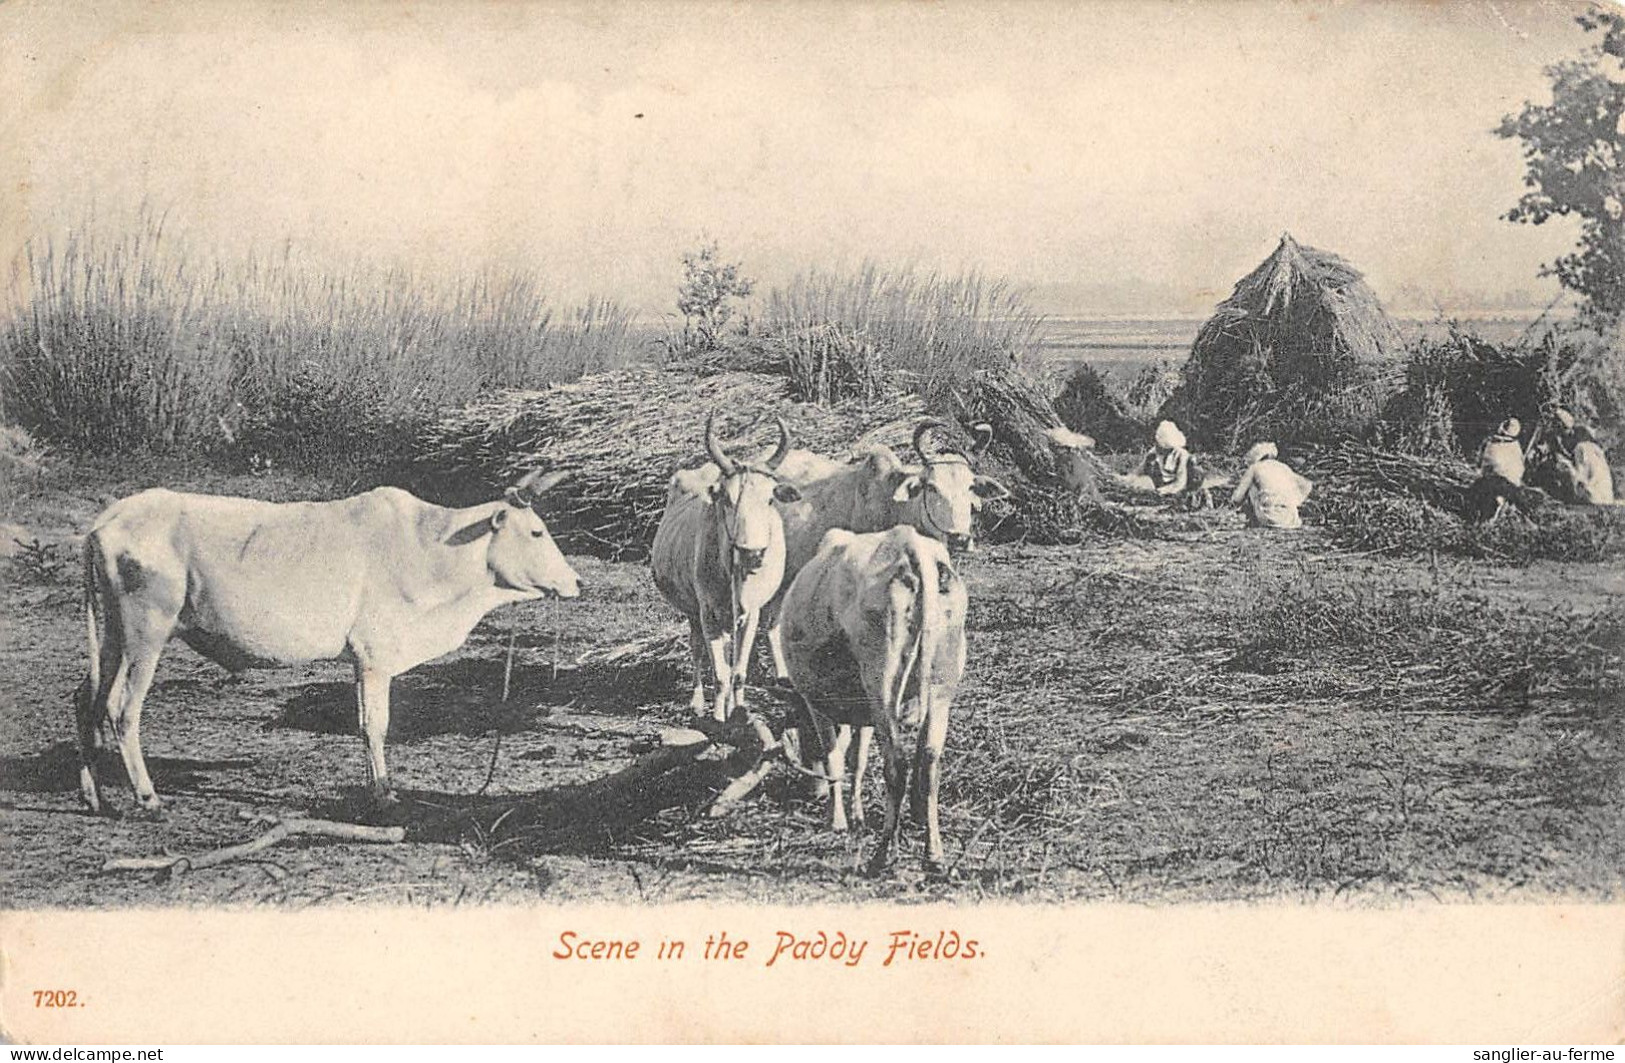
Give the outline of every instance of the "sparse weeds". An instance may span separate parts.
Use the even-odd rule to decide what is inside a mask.
[[[14,574],[23,582],[42,584],[56,584],[67,574],[72,560],[70,553],[64,545],[59,543],[44,543],[37,539],[27,541],[16,539],[18,551],[11,559]]]

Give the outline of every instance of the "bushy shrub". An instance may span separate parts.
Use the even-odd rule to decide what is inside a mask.
[[[836,367],[832,375],[864,386],[881,365],[890,382],[921,395],[933,409],[949,410],[956,388],[978,370],[1001,369],[1033,360],[1043,318],[1028,306],[1022,292],[1005,282],[973,272],[955,276],[884,269],[870,262],[849,274],[813,270],[770,292],[755,331],[779,343],[785,356],[803,359],[809,384],[822,373],[824,364]]]

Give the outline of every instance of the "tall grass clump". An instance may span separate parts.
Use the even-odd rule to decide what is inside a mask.
[[[148,217],[122,236],[88,230],[34,241],[22,257],[0,325],[0,415],[54,445],[81,452],[212,451],[261,462],[315,469],[388,458],[438,413],[496,387],[536,387],[627,363],[632,354],[631,313],[601,298],[570,309],[555,305],[537,274],[523,269],[486,271],[452,280],[398,268],[325,269],[285,249],[278,255],[253,255],[229,263],[210,260],[165,233],[162,222]]]
[[[169,446],[201,434],[211,412],[223,406],[232,366],[211,349],[208,277],[198,275],[186,260],[165,253],[162,221],[148,218],[132,230],[110,238],[83,232],[29,244],[14,274],[0,331],[0,413],[35,436],[71,450],[105,453]]]
[[[977,371],[1020,365],[1036,354],[1043,318],[1027,304],[1022,290],[973,270],[956,276],[886,268],[870,262],[849,273],[811,269],[769,293],[757,327],[770,343],[780,346],[795,391],[827,401],[858,397],[884,377],[922,396],[930,407],[947,410],[958,385]]]

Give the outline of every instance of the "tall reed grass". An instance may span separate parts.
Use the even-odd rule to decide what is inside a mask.
[[[268,460],[313,466],[387,448],[435,414],[495,387],[535,387],[626,364],[633,355],[632,312],[615,302],[594,298],[577,307],[557,306],[534,271],[490,269],[460,280],[432,277],[404,269],[357,265],[341,272],[317,267],[287,248],[226,263],[209,260],[166,233],[162,219],[149,217],[113,236],[87,229],[30,243],[15,270],[0,322],[0,415],[59,447],[93,453],[253,446]]]
[[[848,274],[812,269],[768,293],[757,329],[780,346],[793,384],[802,393],[828,400],[875,392],[874,381],[883,376],[903,384],[940,410],[950,407],[956,387],[978,370],[1011,367],[1034,359],[1044,318],[1027,305],[1022,290],[973,270],[956,276],[885,268],[871,262]],[[857,395],[827,395],[832,381],[843,381]],[[849,356],[854,365],[831,365]]]

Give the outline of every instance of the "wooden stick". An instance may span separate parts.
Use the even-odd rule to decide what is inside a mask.
[[[249,856],[269,848],[292,836],[313,836],[382,844],[400,843],[405,837],[405,828],[367,826],[327,820],[298,818],[282,820],[250,841],[190,856],[111,858],[104,863],[102,871],[159,870],[178,875],[190,870],[211,867]]]
[[[748,771],[734,780],[719,794],[710,807],[707,814],[711,818],[718,818],[728,813],[732,807],[756,789],[772,770],[777,762],[773,759],[763,759]]]

